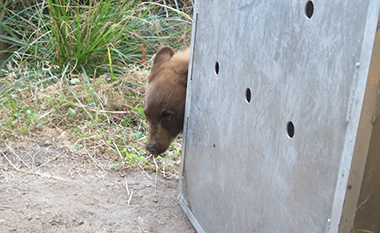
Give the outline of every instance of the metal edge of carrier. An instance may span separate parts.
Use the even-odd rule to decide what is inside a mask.
[[[198,5],[198,0],[195,0],[193,7],[193,21],[191,41],[190,52],[189,68],[187,86],[187,91],[185,113],[185,117],[183,133],[183,141],[181,159],[181,170],[178,189],[178,195],[177,199],[178,203],[198,233],[203,233],[205,232],[193,214],[188,204],[183,196],[182,190],[183,182],[187,182],[183,179],[186,179],[185,172],[185,167],[186,145],[187,129],[188,121],[190,114],[191,89],[191,85],[193,72],[193,60],[194,52],[196,37]]]

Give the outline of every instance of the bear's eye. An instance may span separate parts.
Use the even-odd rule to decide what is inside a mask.
[[[164,121],[168,122],[172,121],[172,115],[170,113],[164,112],[163,114],[162,112],[162,117]]]

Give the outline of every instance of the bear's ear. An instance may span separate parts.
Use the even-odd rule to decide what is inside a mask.
[[[169,60],[174,55],[175,51],[172,47],[168,46],[164,46],[166,47],[161,48],[156,54],[153,64],[156,64],[165,62]]]
[[[187,85],[188,68],[188,61],[186,64],[186,62],[184,63],[179,63],[177,66],[176,71],[178,74],[177,78],[177,82],[181,83],[185,88]]]
[[[184,72],[181,76],[182,80],[181,78],[181,82],[186,88],[187,86],[188,70],[187,67],[185,71],[184,69]]]

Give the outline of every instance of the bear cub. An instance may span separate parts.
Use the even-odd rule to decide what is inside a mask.
[[[189,49],[182,51],[176,53],[172,47],[166,46],[159,50],[156,54],[150,74],[148,78],[148,82],[145,95],[145,107],[144,111],[149,127],[149,136],[146,148],[154,157],[165,152],[177,135],[183,131],[184,117],[186,96],[187,78],[190,53]]]

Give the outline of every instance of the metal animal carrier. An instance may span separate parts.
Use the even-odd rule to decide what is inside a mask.
[[[179,203],[198,232],[269,232],[273,233],[282,232],[380,232],[380,138],[379,99],[380,59],[379,0],[345,1],[317,1],[295,0],[291,1],[221,0],[200,0],[195,7],[184,135],[184,143],[179,193]]]

